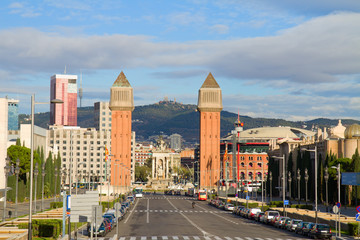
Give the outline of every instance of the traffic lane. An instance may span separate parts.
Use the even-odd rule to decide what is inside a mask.
[[[166,199],[137,199],[133,208],[119,225],[119,236],[149,236],[176,235],[195,235],[199,235],[199,231],[195,228],[171,206]],[[111,237],[116,233],[116,229],[111,231],[108,236]]]
[[[248,219],[242,218],[232,214],[232,213],[220,210],[207,204],[207,202],[196,201],[196,205],[194,211],[189,212],[187,209],[189,205],[193,202],[189,200],[183,201],[178,201],[174,200],[173,203],[175,205],[180,209],[188,212],[184,213],[189,217],[189,219],[197,224],[199,228],[200,228],[209,235],[228,237],[233,237],[270,238],[302,238],[302,236],[297,235],[293,233],[280,230],[276,229],[271,226],[262,224]]]

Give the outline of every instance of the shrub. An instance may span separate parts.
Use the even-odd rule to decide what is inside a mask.
[[[62,220],[58,219],[33,219],[32,222],[32,235],[36,237],[44,237],[59,238],[57,237],[61,234],[62,228]],[[28,223],[20,223],[18,226],[19,229],[28,229]]]
[[[348,223],[348,227],[349,235],[352,236],[357,236],[357,234],[359,230],[358,223]]]
[[[259,204],[257,203],[248,203],[248,207],[251,208],[255,208],[259,206]]]
[[[50,205],[50,209],[62,208],[63,206],[63,202],[51,202]]]

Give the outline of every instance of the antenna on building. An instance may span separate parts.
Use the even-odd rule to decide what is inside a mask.
[[[66,74],[66,66],[65,64],[64,74]]]
[[[82,73],[81,71],[80,78],[80,84],[79,93],[80,105],[80,109],[82,106],[82,99],[83,95],[82,82]]]

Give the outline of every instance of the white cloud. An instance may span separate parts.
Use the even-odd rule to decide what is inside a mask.
[[[227,25],[221,24],[216,24],[210,27],[211,31],[215,32],[219,34],[227,34],[229,31],[229,27]]]

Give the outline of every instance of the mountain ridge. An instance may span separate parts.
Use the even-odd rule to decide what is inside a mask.
[[[197,111],[197,106],[192,104],[183,104],[171,101],[161,101],[153,104],[139,106],[135,107],[132,116],[133,121],[132,130],[136,132],[137,140],[146,140],[150,137],[155,135],[170,135],[176,133],[181,135],[186,142],[194,143],[199,141],[199,114]],[[290,121],[282,119],[264,118],[254,118],[247,116],[240,116],[240,120],[244,123],[244,130],[248,129],[266,126],[274,127],[277,126],[288,126],[293,127],[310,129],[314,125],[321,128],[334,126],[338,124],[338,119],[319,118],[307,121]],[[95,127],[94,120],[94,106],[82,107],[78,109],[78,125],[85,128],[90,127]],[[221,136],[228,134],[234,127],[234,123],[237,119],[237,114],[226,111],[221,111]],[[46,129],[49,124],[49,112],[35,114],[35,124]],[[19,114],[19,123],[29,123],[29,115],[23,114]],[[344,126],[360,122],[352,119],[341,119]]]

